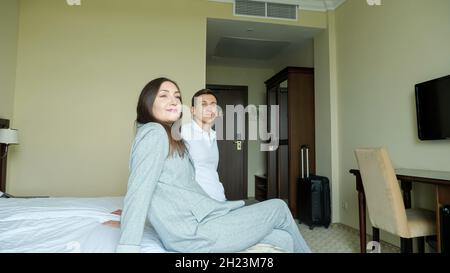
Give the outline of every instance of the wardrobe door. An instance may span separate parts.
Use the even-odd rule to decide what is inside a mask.
[[[267,180],[268,178],[267,187],[267,199],[278,198],[278,187],[277,185],[278,177],[277,150],[273,150],[268,152],[267,157]],[[268,86],[267,94],[268,110],[268,118],[267,120],[268,124],[267,128],[269,133],[271,130],[271,126],[275,126],[270,123],[271,111],[271,105],[278,105],[277,99],[278,84],[273,86]]]
[[[278,191],[278,198],[282,199],[288,202],[289,196],[289,148],[288,143],[289,133],[288,126],[289,122],[288,115],[289,117],[288,98],[288,80],[286,79],[279,84],[278,92],[277,97],[278,97],[279,113],[279,132],[280,136],[278,152],[277,151],[278,159],[277,157],[278,165],[278,179],[277,183]]]
[[[288,102],[288,84],[287,80],[281,83],[279,88],[278,91],[277,98],[278,96],[279,114],[279,133],[280,137],[279,138],[281,143],[287,145],[287,141],[289,136],[288,123],[289,119],[288,117],[289,113]]]
[[[315,136],[314,101],[314,69],[300,68],[291,70],[289,74],[288,98],[289,116],[289,181],[289,206],[295,217],[297,216],[297,180],[300,175],[300,147],[306,144],[309,148],[309,170],[310,174],[315,174]]]
[[[278,194],[277,198],[283,199],[287,202],[288,202],[289,196],[289,149],[288,145],[280,145],[277,152],[278,158],[277,157],[278,167],[278,184],[277,182],[278,190]]]

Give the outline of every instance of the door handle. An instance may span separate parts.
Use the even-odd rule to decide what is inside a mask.
[[[242,150],[242,141],[238,140],[239,141],[233,141],[234,144],[236,144],[236,148],[238,151]]]

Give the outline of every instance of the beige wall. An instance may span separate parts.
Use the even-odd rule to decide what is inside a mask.
[[[273,69],[255,68],[248,68],[213,65],[208,65],[206,72],[206,80],[207,84],[235,85],[248,86],[248,103],[256,106],[266,104],[266,90],[264,81],[270,78],[274,73]],[[265,153],[260,151],[260,146],[261,142],[256,140],[250,140],[248,143],[248,197],[255,197],[255,191],[254,174],[264,174],[266,170],[265,161]]]
[[[284,50],[271,61],[271,66],[277,73],[283,69],[288,66],[314,67],[314,43],[313,39],[309,39],[303,44],[299,47],[290,47]]]
[[[442,76],[450,74],[450,15],[450,0],[382,0],[382,6],[368,6],[365,1],[355,0],[348,0],[336,10],[337,66],[339,101],[340,192],[341,199],[348,203],[348,209],[341,209],[341,221],[357,228],[358,214],[354,177],[347,171],[357,166],[353,152],[355,148],[365,146],[383,146],[387,147],[395,167],[401,167],[450,171],[450,141],[419,141],[417,135],[414,93],[414,84]],[[433,209],[433,187],[418,186],[414,188],[415,204]]]
[[[338,108],[337,97],[336,60],[335,25],[335,13],[331,11],[327,13],[328,21],[328,28],[319,33],[314,39],[314,57],[315,79],[315,131],[316,153],[316,174],[330,178],[331,187],[332,223],[340,222],[339,158],[338,141],[337,106]]]
[[[19,5],[18,0],[1,0],[0,3],[0,118],[12,119],[13,113],[14,90],[16,70],[17,44],[18,24],[18,14]]]
[[[243,20],[232,16],[231,4],[212,2],[201,0],[184,1],[176,0],[153,1],[143,0],[113,1],[105,0],[83,1],[81,6],[68,6],[63,0],[22,0],[19,10],[19,37],[13,123],[20,131],[21,144],[12,147],[9,156],[8,191],[13,194],[24,195],[80,196],[121,195],[125,193],[128,170],[129,152],[133,137],[133,123],[137,98],[142,88],[149,80],[159,76],[167,76],[177,81],[182,89],[184,101],[188,101],[194,92],[206,84],[206,18],[231,18]],[[320,12],[301,11],[299,22],[246,18],[247,20],[315,27],[324,27],[327,18]]]
[[[8,178],[8,189],[12,194],[25,195],[82,196],[121,195],[125,192],[128,173],[128,163],[130,148],[133,138],[133,123],[138,95],[147,81],[160,76],[167,76],[179,82],[185,101],[205,82],[206,20],[204,1],[152,1],[142,0],[112,1],[106,0],[82,1],[82,6],[71,7],[61,0],[22,0],[20,8],[18,60],[14,118],[14,126],[20,130],[21,144],[11,149],[9,163],[11,167]]]

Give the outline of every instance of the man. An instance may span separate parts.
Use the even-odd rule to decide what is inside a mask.
[[[217,98],[211,90],[207,89],[202,89],[194,94],[192,101],[191,111],[193,118],[191,122],[182,126],[181,135],[185,142],[191,159],[195,169],[195,176],[196,180],[207,194],[214,199],[221,201],[226,201],[223,185],[220,181],[217,170],[219,159],[219,153],[217,145],[216,134],[212,127],[217,116]]]

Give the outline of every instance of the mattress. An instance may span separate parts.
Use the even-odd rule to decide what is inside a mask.
[[[27,253],[84,253],[114,253],[120,237],[120,229],[103,225],[102,223],[109,220],[119,220],[119,216],[111,214],[113,210],[122,209],[123,197],[103,197],[99,198],[37,198],[29,199],[7,198],[0,198],[0,252]],[[149,253],[162,253],[166,252],[154,229],[147,223],[143,235],[141,252]]]

